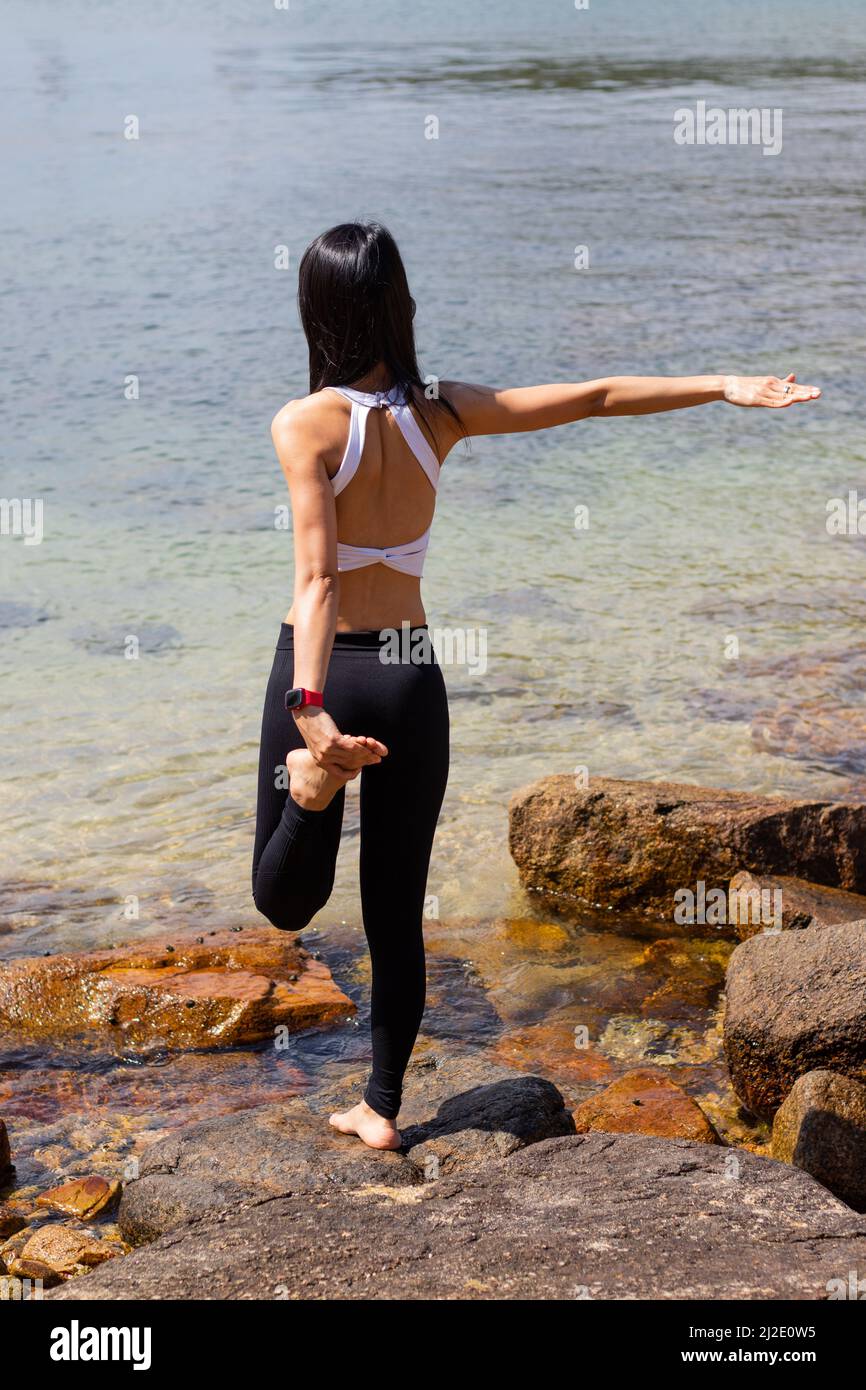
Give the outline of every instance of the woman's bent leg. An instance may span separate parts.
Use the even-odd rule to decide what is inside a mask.
[[[341,788],[327,807],[320,812],[297,805],[289,790],[286,757],[291,750],[305,747],[291,715],[284,708],[285,691],[292,685],[293,659],[292,649],[279,647],[276,653],[265,699],[260,749],[255,846],[252,873],[253,896],[257,909],[277,928],[299,932],[326,903],[332,891],[341,831],[345,793]]]
[[[303,809],[288,795],[278,824],[253,869],[253,896],[257,909],[275,926],[283,930],[301,931],[327,902],[332,892],[341,831],[345,793],[341,788],[324,811]]]

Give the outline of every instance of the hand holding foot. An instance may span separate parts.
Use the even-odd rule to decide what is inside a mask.
[[[330,772],[318,765],[307,748],[289,752],[285,758],[289,774],[289,790],[292,798],[302,809],[320,811],[327,807],[339,789],[357,776],[360,769],[345,773]]]
[[[374,1149],[395,1150],[401,1147],[402,1139],[394,1121],[381,1116],[362,1100],[359,1104],[344,1112],[331,1114],[329,1121],[330,1125],[342,1133],[359,1137],[366,1145]]]
[[[319,767],[335,774],[356,774],[364,766],[378,762],[389,753],[387,747],[377,739],[366,736],[354,736],[342,734],[331,717],[323,708],[306,706],[295,714],[295,722],[315,762]]]

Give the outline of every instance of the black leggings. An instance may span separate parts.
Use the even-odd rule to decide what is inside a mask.
[[[383,662],[384,640],[378,632],[337,633],[325,683],[325,707],[343,733],[374,736],[388,746],[388,756],[361,771],[360,889],[363,919],[372,965],[372,1073],[364,1095],[369,1106],[383,1117],[396,1118],[400,1104],[403,1078],[424,1010],[426,983],[422,923],[431,846],[447,780],[449,755],[449,715],[444,681],[430,645],[414,627],[403,650],[426,649],[424,661]],[[252,877],[254,901],[259,911],[277,928],[299,932],[327,902],[333,887],[345,797],[342,788],[323,812],[301,808],[285,788],[287,752],[304,746],[291,714],[284,709],[284,694],[293,684],[293,628],[283,623],[267,689],[261,735],[256,833]]]

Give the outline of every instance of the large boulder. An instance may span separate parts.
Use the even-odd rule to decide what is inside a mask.
[[[524,886],[550,896],[562,910],[578,912],[588,903],[622,910],[637,909],[664,919],[674,918],[676,892],[688,890],[697,895],[699,883],[726,891],[730,878],[742,868],[761,873],[794,875],[813,882],[866,893],[866,805],[796,801],[668,782],[648,783],[594,777],[583,787],[564,774],[545,778],[516,793],[510,804],[509,846]]]
[[[534,1300],[615,1299],[824,1299],[848,1287],[849,1270],[866,1267],[866,1223],[801,1170],[763,1158],[687,1141],[596,1133],[545,1140],[467,1174],[410,1188],[379,1186],[353,1191],[342,1187],[263,1200],[181,1228],[48,1297],[60,1300],[161,1299],[254,1299]]]
[[[842,1200],[859,1211],[866,1211],[866,1086],[827,1070],[817,1070],[800,1077],[777,1112],[773,1124],[772,1147],[773,1157],[804,1169]]]
[[[423,1054],[409,1065],[400,1120],[404,1148],[398,1152],[373,1151],[328,1125],[328,1112],[358,1102],[367,1073],[349,1073],[312,1096],[244,1111],[187,1127],[149,1147],[142,1156],[138,1180],[125,1185],[119,1215],[120,1231],[132,1243],[141,1243],[176,1226],[249,1201],[287,1193],[331,1191],[336,1187],[356,1190],[372,1186],[410,1188],[448,1172],[471,1169],[533,1142],[574,1131],[573,1123],[559,1092],[550,1082],[491,1063],[478,1054],[458,1049]]]
[[[338,1021],[354,1012],[354,1005],[335,984],[325,964],[311,957],[291,936],[266,927],[158,936],[117,948],[51,957],[22,958],[0,966],[0,1030],[13,1038],[53,1042],[85,1035],[124,1051],[153,1049],[184,1050],[247,1044],[275,1037],[278,1027],[290,1031]]]
[[[314,1114],[304,1102],[296,1097],[284,1103],[233,1113],[186,1127],[148,1147],[140,1159],[138,1179],[125,1184],[117,1221],[125,1239],[138,1245],[189,1220],[206,1217],[254,1199],[268,1199],[280,1194],[319,1191],[342,1186],[359,1187],[366,1183],[408,1187],[424,1179],[400,1152],[375,1152],[329,1128],[326,1118]]]
[[[856,1079],[866,1080],[866,923],[857,922],[800,931],[756,935],[739,945],[732,954],[727,975],[723,1046],[733,1086],[742,1102],[755,1114],[770,1119],[801,1075],[817,1069],[828,1069]]]

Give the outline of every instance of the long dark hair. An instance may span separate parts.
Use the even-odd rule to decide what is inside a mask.
[[[441,392],[429,397],[418,366],[413,323],[416,305],[411,295],[403,262],[396,242],[385,227],[377,223],[342,223],[319,235],[304,252],[299,269],[298,307],[309,350],[310,393],[328,386],[348,386],[370,373],[379,363],[383,364],[392,381],[411,399],[431,435],[432,431],[426,408],[427,402],[448,412],[464,432],[457,410]]]

